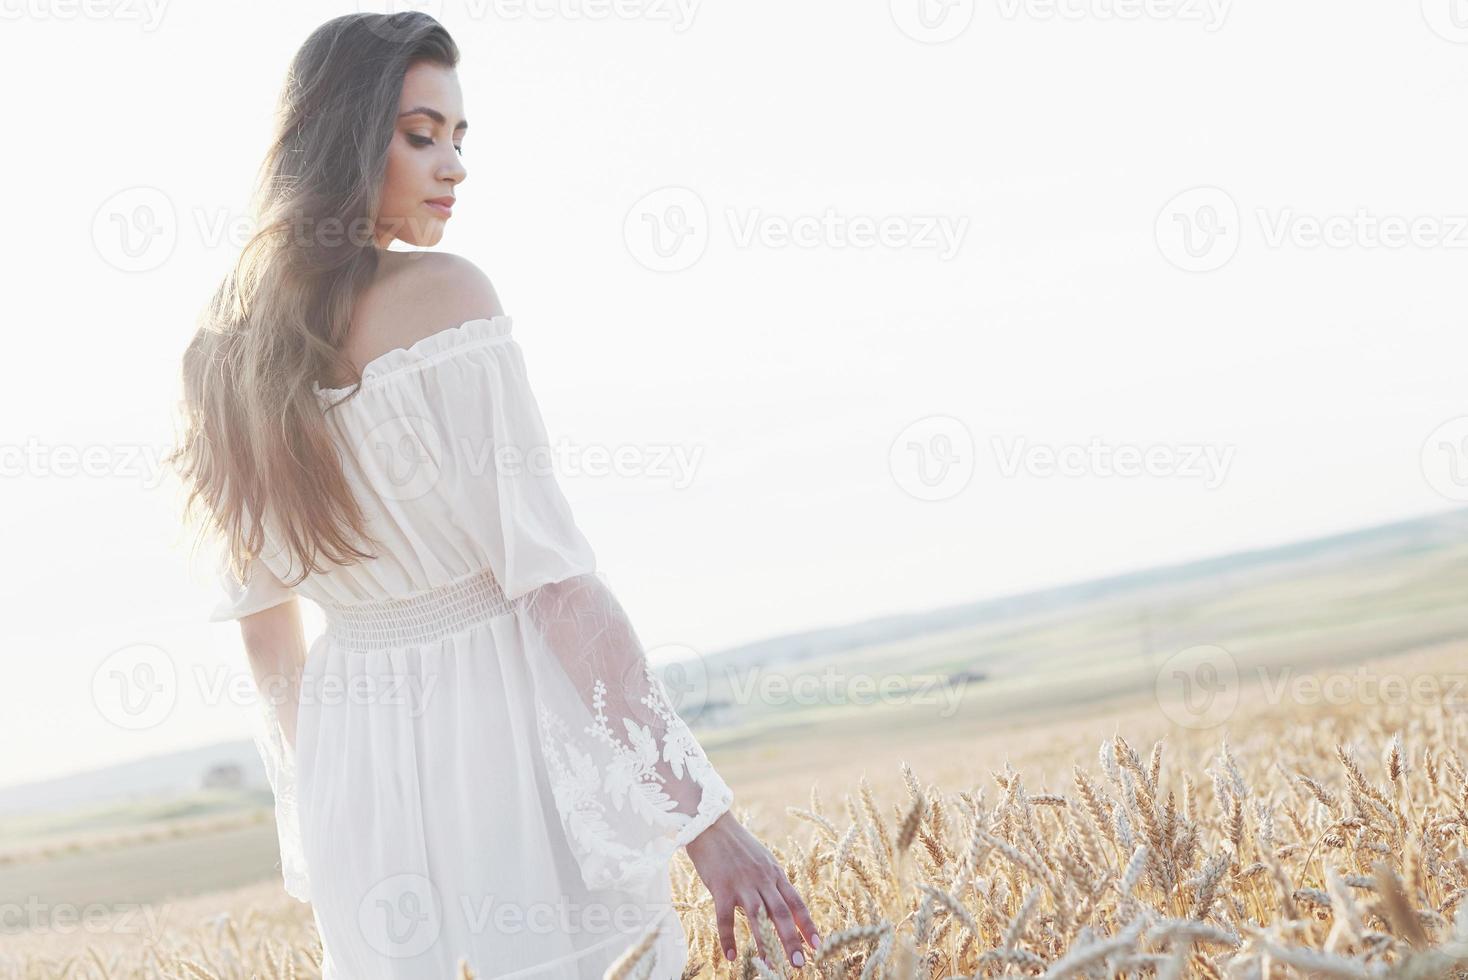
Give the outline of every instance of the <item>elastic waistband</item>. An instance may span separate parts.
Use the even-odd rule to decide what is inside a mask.
[[[405,596],[347,604],[328,604],[323,606],[327,621],[325,633],[335,644],[357,650],[373,650],[432,642],[512,611],[514,604],[507,598],[492,572],[487,567],[442,586]]]

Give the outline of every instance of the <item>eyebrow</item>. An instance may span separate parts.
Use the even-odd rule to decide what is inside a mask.
[[[446,124],[446,117],[440,112],[430,107],[424,106],[417,106],[398,114],[399,119],[408,116],[418,114],[425,115],[441,125]],[[468,129],[468,122],[461,119],[454,128],[456,132]]]

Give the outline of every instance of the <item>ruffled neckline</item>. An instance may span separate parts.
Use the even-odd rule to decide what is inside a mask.
[[[435,361],[482,344],[500,341],[510,336],[513,320],[509,315],[501,314],[492,317],[472,319],[426,336],[405,347],[394,348],[369,360],[361,369],[361,387],[365,389],[402,372],[427,366]],[[353,390],[354,385],[337,388],[325,388],[313,380],[312,391],[323,400],[332,400]]]

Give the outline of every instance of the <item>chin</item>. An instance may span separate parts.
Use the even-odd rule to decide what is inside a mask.
[[[438,219],[421,220],[415,218],[402,221],[395,237],[404,243],[418,247],[430,247],[439,243],[443,237],[445,221]]]

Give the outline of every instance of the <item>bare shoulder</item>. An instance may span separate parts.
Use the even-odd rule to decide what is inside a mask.
[[[414,252],[399,271],[400,293],[404,299],[413,304],[429,318],[445,321],[451,326],[476,318],[486,318],[504,314],[501,304],[489,277],[472,261],[457,254],[442,252]]]
[[[358,367],[387,351],[407,346],[427,336],[469,321],[502,315],[504,311],[490,278],[472,261],[454,253],[425,251],[390,253],[373,284],[360,295],[354,307],[349,339],[342,349]]]

